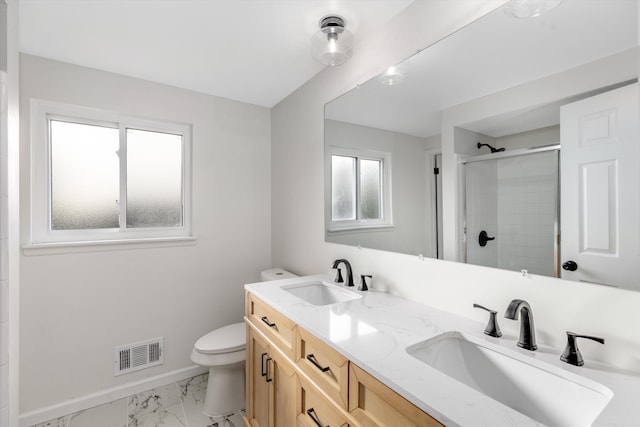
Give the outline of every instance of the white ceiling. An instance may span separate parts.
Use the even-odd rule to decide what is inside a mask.
[[[310,57],[310,38],[318,29],[318,20],[328,14],[339,14],[347,20],[347,27],[357,38],[386,23],[414,0],[20,0],[20,48],[21,52],[108,71],[267,107],[272,107],[324,68]]]

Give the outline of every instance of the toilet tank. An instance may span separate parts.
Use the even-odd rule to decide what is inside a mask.
[[[274,268],[266,270],[261,272],[261,281],[267,281],[283,279],[298,277],[298,276],[292,273],[281,268]]]

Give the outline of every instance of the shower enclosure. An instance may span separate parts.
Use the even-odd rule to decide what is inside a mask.
[[[464,255],[467,263],[518,271],[525,270],[529,273],[558,277],[559,241],[559,145],[531,149],[508,151],[469,158],[462,161],[465,187],[464,196]]]

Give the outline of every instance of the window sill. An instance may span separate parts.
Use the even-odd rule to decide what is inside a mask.
[[[337,228],[331,228],[327,229],[327,234],[339,234],[356,233],[360,233],[376,231],[393,231],[396,227],[393,225],[372,225],[370,226],[357,226]]]
[[[148,238],[121,240],[84,241],[45,243],[36,243],[26,244],[22,246],[24,256],[32,256],[94,252],[137,249],[185,246],[191,246],[196,244],[196,237],[192,236],[183,237]]]

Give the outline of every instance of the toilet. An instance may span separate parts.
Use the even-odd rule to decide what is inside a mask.
[[[205,415],[211,417],[226,416],[237,412],[245,408],[245,371],[246,349],[246,326],[244,322],[240,322],[222,327],[210,332],[198,339],[194,345],[191,355],[191,360],[195,363],[209,368],[209,375],[203,411]],[[266,270],[261,273],[261,280],[266,281],[297,277],[296,275],[280,268]]]

